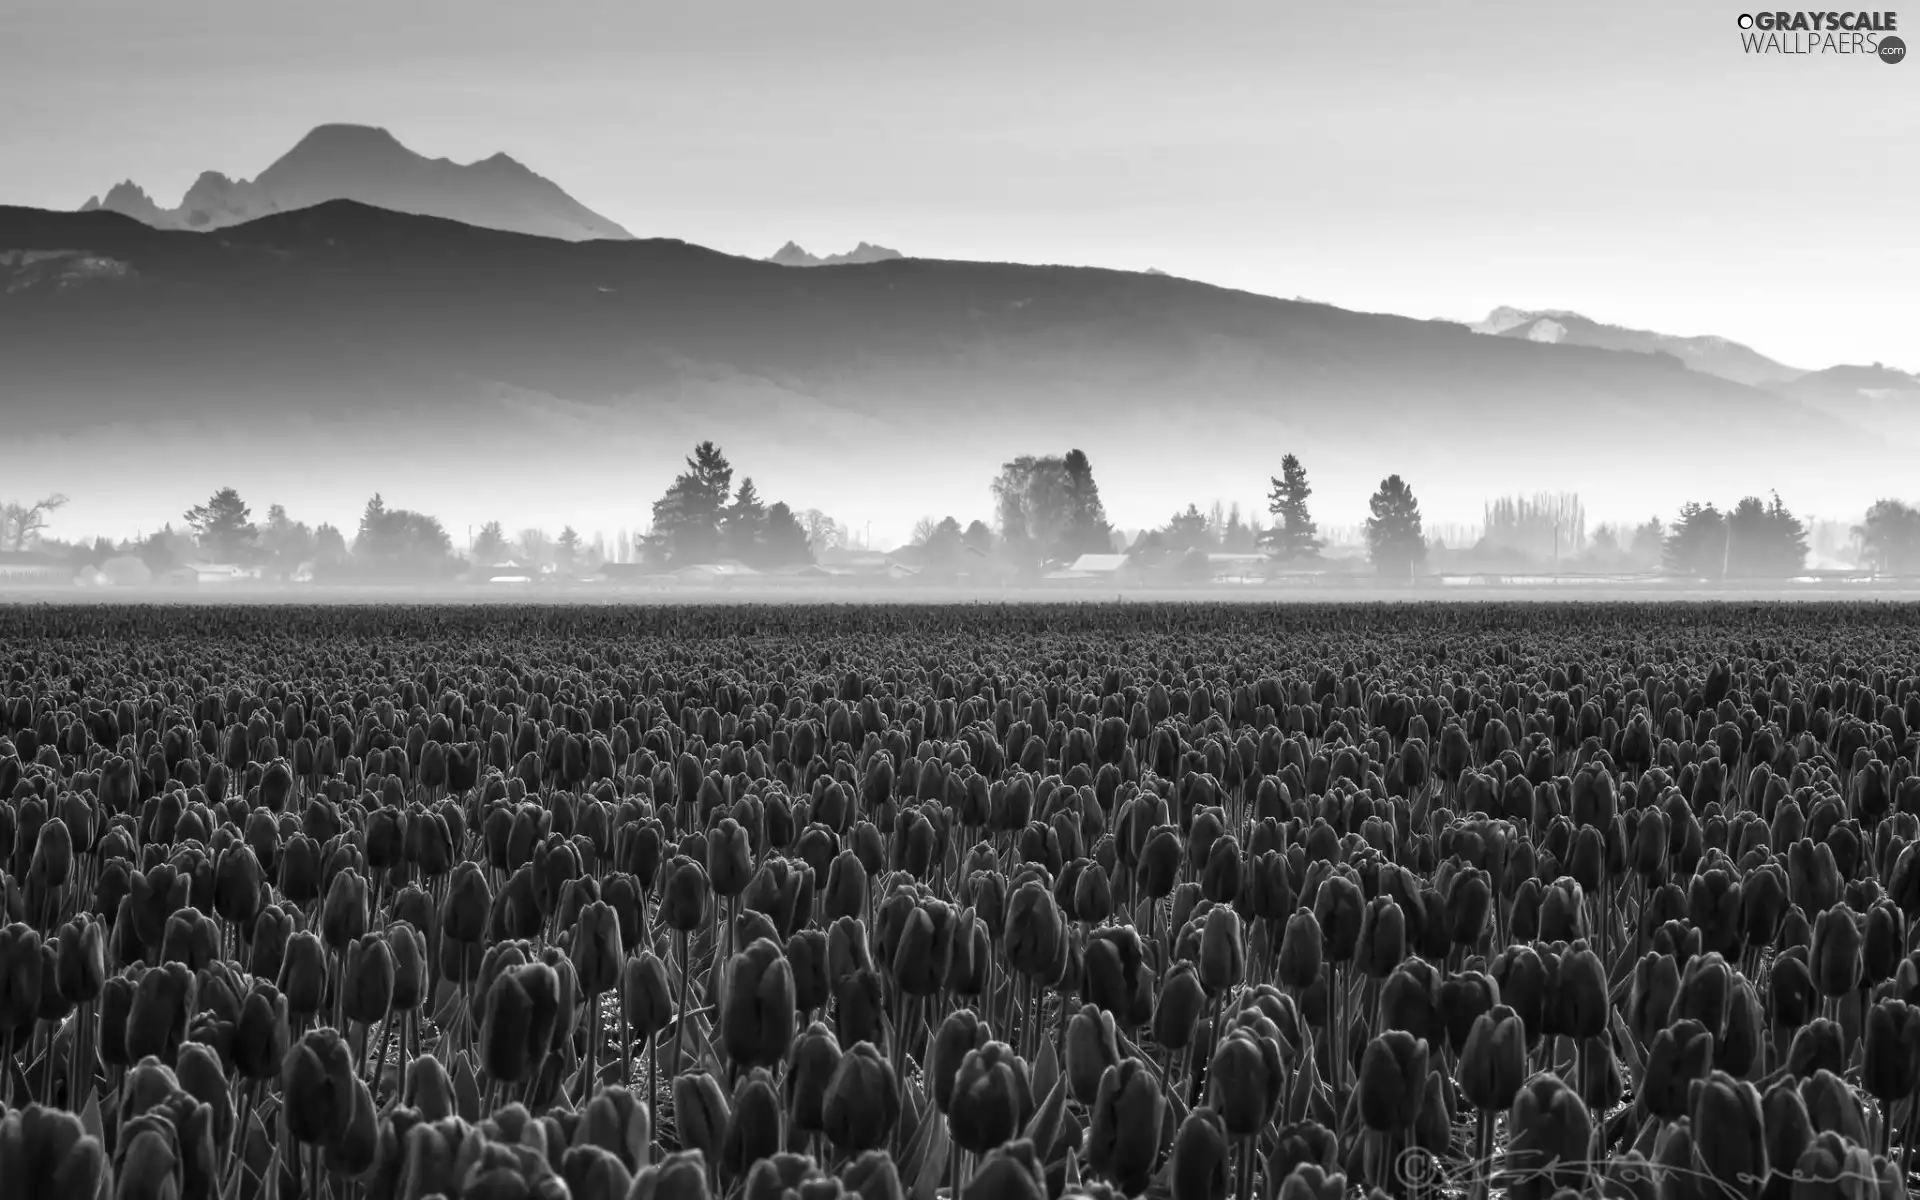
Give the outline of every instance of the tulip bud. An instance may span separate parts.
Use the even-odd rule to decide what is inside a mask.
[[[1183,1050],[1190,1045],[1201,1014],[1207,1003],[1206,992],[1192,963],[1180,962],[1170,968],[1161,988],[1153,1015],[1152,1028],[1154,1044],[1172,1050]]]
[[[235,1071],[244,1079],[257,1082],[278,1078],[282,1071],[290,1040],[289,1013],[286,998],[272,985],[257,980],[243,1001],[232,1039],[232,1056]]]
[[[1363,1120],[1370,1130],[1390,1133],[1408,1131],[1413,1127],[1423,1095],[1429,1057],[1427,1044],[1402,1031],[1390,1030],[1369,1042],[1362,1059],[1358,1078],[1359,1108]]]
[[[187,1032],[189,1019],[195,1010],[196,982],[192,973],[181,963],[173,962],[148,970],[140,976],[129,1013],[126,1028],[126,1050],[134,1061],[153,1055],[163,1063],[172,1063]]]
[[[772,1157],[780,1148],[780,1103],[771,1078],[764,1067],[755,1067],[747,1074],[742,1076],[735,1090],[720,1159],[723,1179],[742,1178],[756,1161]]]
[[[742,1066],[776,1066],[784,1059],[792,1039],[795,1010],[795,989],[791,969],[778,943],[761,938],[733,957],[729,966],[721,1024],[722,1042],[730,1059]]]
[[[803,1031],[795,1042],[792,1060],[783,1078],[788,1119],[796,1129],[808,1133],[822,1132],[824,1125],[823,1107],[828,1086],[842,1056],[838,1043],[824,1024],[816,1022]]]
[[[322,910],[320,929],[323,941],[334,953],[344,953],[348,945],[362,937],[367,931],[368,888],[365,878],[356,870],[348,868],[333,876]]]
[[[1201,939],[1199,963],[1201,981],[1214,994],[1225,993],[1240,982],[1244,972],[1245,952],[1241,924],[1237,913],[1228,906],[1216,906],[1208,912]]]
[[[970,1009],[960,1008],[949,1014],[941,1024],[934,1038],[926,1071],[934,1104],[939,1113],[948,1112],[958,1072],[968,1054],[988,1043],[990,1034],[986,1024]]]
[[[1211,1109],[1203,1106],[1192,1110],[1182,1123],[1175,1137],[1171,1159],[1171,1190],[1174,1200],[1222,1200],[1228,1194],[1230,1153],[1226,1129],[1220,1117]]]
[[[707,1159],[701,1150],[686,1150],[670,1155],[659,1164],[644,1168],[636,1175],[628,1194],[630,1200],[709,1200]]]
[[[353,1119],[355,1077],[351,1054],[340,1034],[328,1027],[308,1031],[288,1052],[281,1081],[287,1131],[301,1144],[332,1147],[344,1140]]]
[[[1753,1085],[1716,1070],[1690,1089],[1689,1120],[1700,1166],[1714,1179],[1734,1182],[1748,1195],[1754,1195],[1768,1174],[1764,1125],[1759,1097]]]
[[[1809,963],[1814,980],[1823,996],[1834,998],[1848,995],[1860,985],[1864,969],[1862,929],[1852,910],[1842,903],[1836,903],[1816,917]]]
[[[950,1131],[956,1145],[974,1154],[983,1154],[1014,1137],[1031,1116],[1035,1104],[1027,1064],[1002,1043],[990,1041],[966,1054],[955,1077],[947,1112]]]
[[[661,959],[650,953],[643,953],[638,956],[626,959],[622,966],[621,989],[621,1005],[632,1036],[638,1042],[649,1044],[673,1021],[674,1007],[665,966]]]
[[[1323,937],[1319,924],[1311,911],[1302,907],[1287,920],[1277,963],[1277,976],[1283,986],[1298,991],[1311,987],[1319,977],[1322,957]]]
[[[1097,1094],[1101,1079],[1107,1068],[1121,1062],[1112,1015],[1087,1004],[1069,1020],[1065,1038],[1065,1062],[1070,1094],[1081,1104],[1090,1104]]]
[[[672,1089],[675,1125],[681,1145],[700,1151],[709,1161],[718,1163],[732,1116],[728,1101],[715,1077],[704,1072],[687,1072],[674,1079]]]
[[[708,894],[710,890],[706,871],[695,860],[679,854],[666,865],[659,910],[661,919],[669,928],[681,933],[690,933],[706,924]]]
[[[68,921],[59,932],[55,976],[59,993],[69,1004],[78,1005],[90,1003],[99,997],[105,984],[104,926],[90,914],[81,914]]]
[[[346,1019],[369,1025],[384,1020],[392,1003],[394,983],[394,965],[392,953],[385,937],[377,933],[367,933],[348,946],[343,977],[342,1010]]]
[[[893,1067],[870,1042],[860,1042],[844,1053],[829,1082],[823,1102],[824,1133],[842,1154],[874,1149],[883,1144],[900,1118],[900,1096]]]
[[[959,1200],[1046,1200],[1049,1194],[1045,1172],[1030,1141],[1023,1139],[996,1148],[984,1158],[961,1192]]]
[[[1248,1028],[1237,1028],[1219,1042],[1208,1070],[1208,1106],[1218,1114],[1230,1136],[1237,1138],[1253,1137],[1266,1125],[1277,1109],[1283,1084],[1283,1068],[1277,1039],[1260,1036]]]
[[[1520,1090],[1508,1115],[1509,1141],[1506,1159],[1508,1195],[1518,1200],[1546,1200],[1561,1188],[1583,1189],[1590,1171],[1592,1121],[1580,1097],[1551,1072],[1536,1076]]]
[[[839,1181],[847,1192],[861,1200],[906,1200],[895,1164],[887,1151],[876,1151],[865,1152],[844,1168]]]
[[[37,1104],[7,1115],[0,1123],[0,1178],[6,1179],[9,1190],[25,1196],[67,1197],[73,1200],[91,1200],[100,1195],[108,1178],[107,1156],[99,1138],[86,1133],[79,1116]]]
[[[437,1057],[424,1055],[407,1061],[402,1090],[402,1103],[418,1112],[424,1121],[437,1122],[456,1115],[457,1103],[452,1079]]]
[[[1511,1008],[1501,1005],[1476,1017],[1460,1056],[1459,1080],[1463,1096],[1477,1111],[1503,1111],[1510,1108],[1527,1075],[1527,1051],[1524,1025]]]
[[[890,963],[895,980],[908,995],[931,996],[939,990],[951,963],[955,922],[952,910],[941,901],[930,899],[908,909]]]

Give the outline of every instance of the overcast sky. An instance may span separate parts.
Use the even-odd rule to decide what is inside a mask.
[[[8,0],[0,35],[0,202],[69,208],[129,177],[170,207],[202,169],[251,178],[317,123],[381,124],[418,152],[468,161],[503,149],[631,230],[763,257],[790,238],[822,254],[869,240],[920,255],[1160,269],[1229,286],[1407,315],[1479,318],[1495,305],[1572,308],[1610,323],[1730,336],[1799,367],[1876,360],[1920,370],[1920,66],[1852,57],[1753,58],[1740,53],[1736,3],[1617,0],[1582,5],[1440,0],[1401,4],[1084,0],[847,0],[594,4],[547,1]]]

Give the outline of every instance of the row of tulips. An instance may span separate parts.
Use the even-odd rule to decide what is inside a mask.
[[[0,853],[9,923],[0,933],[0,1179],[100,1196],[915,1196],[1416,1196],[1902,1195],[1920,1109],[1920,815],[1914,770],[1920,691],[1887,664],[1801,673],[1782,653],[1712,658],[1687,620],[1664,616],[1685,657],[1595,646],[1569,665],[1511,631],[1479,634],[1431,610],[1391,660],[1337,609],[1308,612],[1307,631],[1346,666],[1250,674],[1185,608],[1127,616],[1137,648],[1051,633],[1041,609],[959,644],[927,613],[880,612],[852,666],[834,668],[821,615],[700,614],[723,630],[772,625],[771,647],[751,650],[672,616],[644,653],[580,613],[591,650],[533,625],[527,664],[501,654],[481,613],[315,614],[305,659],[259,666],[259,616],[138,610],[116,617],[8,614],[18,645],[0,701]],[[399,649],[356,664],[324,641],[369,628]]]

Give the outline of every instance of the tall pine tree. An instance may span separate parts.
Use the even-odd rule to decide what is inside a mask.
[[[1378,490],[1370,499],[1371,515],[1365,525],[1370,559],[1379,575],[1407,580],[1426,556],[1426,543],[1417,498],[1399,475],[1395,474],[1383,479]]]
[[[1323,543],[1317,538],[1317,526],[1311,517],[1307,502],[1312,492],[1304,467],[1295,455],[1289,453],[1282,458],[1282,476],[1270,479],[1269,512],[1277,522],[1265,535],[1267,545],[1276,558],[1284,560],[1309,557],[1316,555]]]

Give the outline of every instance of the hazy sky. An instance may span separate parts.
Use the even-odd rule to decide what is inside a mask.
[[[1496,304],[1572,308],[1613,323],[1733,337],[1797,366],[1876,360],[1920,370],[1920,61],[1888,66],[1866,57],[1749,57],[1740,51],[1737,2],[1610,0],[1604,3],[1026,0],[610,3],[378,0],[7,0],[0,27],[0,202],[69,208],[129,177],[169,207],[204,168],[251,178],[318,122],[382,124],[414,150],[467,162],[503,149],[631,230],[763,257],[789,238],[822,253],[866,239],[927,256],[1145,267],[1272,294],[1420,316],[1479,317]]]

